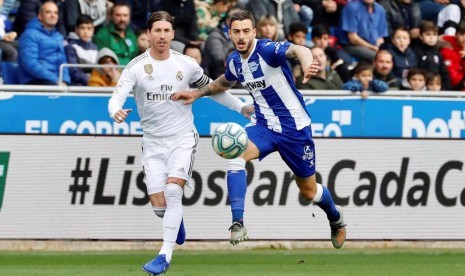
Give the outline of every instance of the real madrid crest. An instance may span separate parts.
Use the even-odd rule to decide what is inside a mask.
[[[183,79],[183,75],[181,71],[178,71],[176,75],[176,79],[179,81],[182,81]]]
[[[153,72],[153,68],[152,64],[145,64],[144,67],[144,71],[149,75],[149,79],[153,80],[153,77],[151,75]]]

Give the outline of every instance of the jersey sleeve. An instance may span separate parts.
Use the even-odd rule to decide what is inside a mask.
[[[287,49],[293,44],[286,41],[278,42],[266,41],[262,41],[260,47],[258,51],[260,55],[265,61],[269,65],[276,68],[282,65],[287,61],[286,55]]]
[[[201,67],[195,62],[196,63],[191,63],[191,73],[192,71],[191,77],[189,80],[189,84],[194,84],[198,86],[197,83],[198,82],[202,79],[204,75],[204,71],[202,67]]]
[[[108,103],[108,110],[111,118],[116,112],[122,108],[125,102],[127,97],[132,90],[135,85],[136,81],[136,76],[129,69],[124,69],[118,81],[118,82],[113,91],[112,97],[110,99]]]
[[[219,103],[229,108],[238,112],[239,113],[241,113],[243,107],[247,104],[227,91],[208,97]]]
[[[227,60],[225,74],[224,73],[226,80],[227,80],[231,82],[234,81],[238,81],[236,70],[234,66],[234,63],[232,58],[228,58]]]

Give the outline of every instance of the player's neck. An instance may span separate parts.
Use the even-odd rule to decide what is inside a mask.
[[[156,60],[162,61],[168,59],[170,56],[170,49],[169,49],[162,51],[158,51],[152,47],[149,52],[151,57]]]
[[[256,39],[255,38],[252,42],[252,43],[248,50],[245,54],[240,54],[241,59],[243,59],[244,60],[249,58],[252,52],[255,48]]]

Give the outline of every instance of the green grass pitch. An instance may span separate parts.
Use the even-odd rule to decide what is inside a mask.
[[[170,268],[166,275],[279,275],[358,275],[448,275],[465,275],[465,249],[345,249],[339,250],[319,249],[297,250],[255,250],[207,251],[176,251]],[[83,275],[87,276],[124,275],[145,275],[140,266],[155,256],[154,252],[140,251],[74,252],[11,252],[5,251],[0,253],[0,275],[6,276],[29,275]]]

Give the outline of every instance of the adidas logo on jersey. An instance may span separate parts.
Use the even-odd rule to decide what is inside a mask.
[[[186,173],[185,172],[184,168],[180,168],[178,171],[178,172],[182,173]]]

